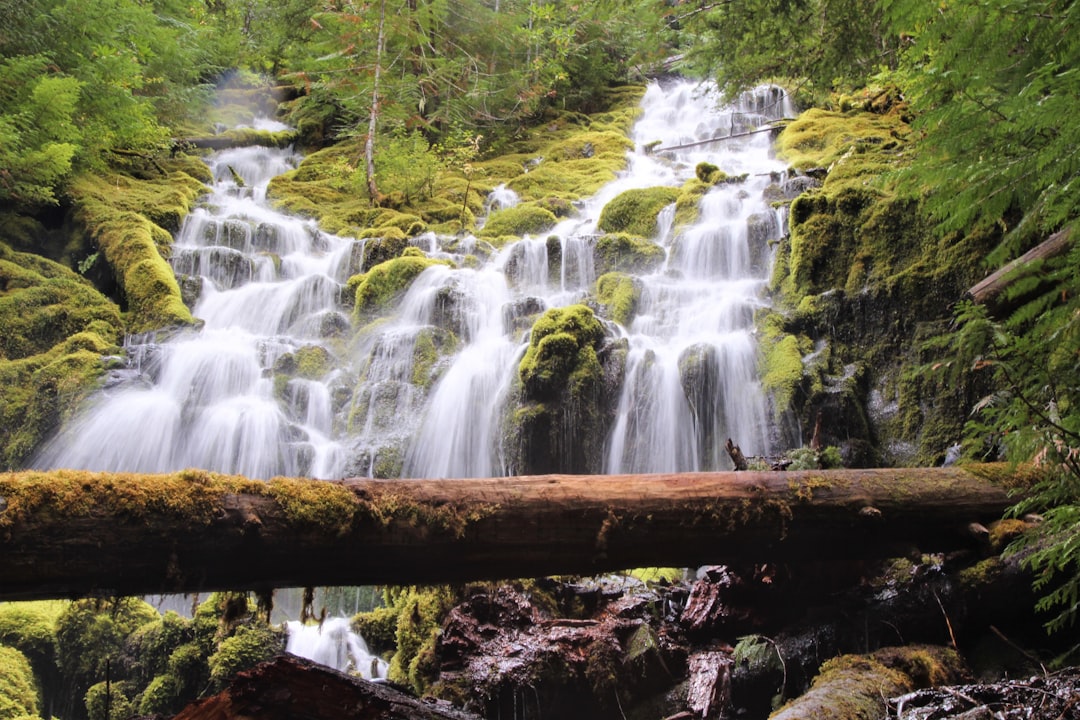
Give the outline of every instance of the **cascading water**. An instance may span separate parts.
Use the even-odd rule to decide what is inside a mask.
[[[316,624],[305,624],[298,621],[287,622],[287,651],[341,671],[354,673],[365,679],[372,680],[387,678],[388,665],[386,661],[371,652],[363,639],[351,630],[348,618],[337,617],[326,619]]]
[[[682,185],[706,161],[737,180],[715,186],[703,197],[696,222],[676,229],[673,206],[660,214],[654,240],[667,252],[660,271],[637,278],[641,292],[635,319],[621,333],[629,347],[603,466],[608,473],[689,471],[725,467],[724,439],[734,437],[748,455],[769,450],[768,405],[757,378],[753,321],[772,259],[767,241],[780,237],[784,218],[763,199],[763,191],[785,167],[770,156],[769,134],[742,135],[792,111],[778,87],[762,87],[723,109],[710,89],[686,81],[648,87],[625,171],[543,238],[525,237],[485,256],[479,239],[422,235],[410,241],[423,255],[447,261],[423,271],[389,314],[351,334],[343,288],[365,243],[321,233],[313,222],[281,214],[267,206],[266,188],[270,178],[297,165],[293,151],[251,147],[220,152],[209,160],[216,181],[207,200],[187,218],[175,241],[172,262],[179,277],[198,291],[193,311],[203,328],[128,340],[129,369],[114,373],[90,410],[69,424],[39,455],[34,465],[151,473],[194,467],[264,478],[276,475],[338,476],[475,477],[512,473],[500,443],[500,413],[509,398],[529,326],[539,311],[585,301],[595,282],[594,254],[600,210],[627,189]],[[517,195],[501,185],[487,197],[489,210],[513,207]]]
[[[113,375],[89,411],[66,427],[36,458],[36,466],[134,472],[163,472],[194,467],[261,478],[283,475],[339,476],[344,463],[340,443],[334,439],[334,422],[326,378],[294,377],[275,383],[274,366],[303,353],[327,354],[327,337],[349,324],[338,307],[352,241],[321,233],[313,222],[285,216],[270,209],[265,202],[268,180],[294,167],[299,159],[293,151],[251,147],[222,151],[209,160],[215,180],[210,197],[187,218],[173,245],[172,265],[179,276],[195,282],[201,291],[192,312],[205,323],[202,328],[180,331],[170,337],[132,337],[126,342],[130,368]]]

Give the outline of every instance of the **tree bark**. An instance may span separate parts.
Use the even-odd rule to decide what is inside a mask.
[[[380,83],[385,42],[385,30],[386,2],[383,0],[380,6],[377,34],[376,51],[371,105],[369,113],[368,131],[365,140],[365,160],[368,192],[372,205],[380,205],[380,195],[377,185],[374,161],[374,145],[380,106]]]
[[[140,594],[323,585],[416,584],[596,573],[633,567],[684,566],[744,562],[857,559],[903,552],[914,545],[927,552],[947,551],[972,543],[967,525],[997,519],[1015,501],[1000,481],[1017,474],[996,466],[944,468],[591,476],[555,475],[482,479],[321,481],[280,478],[265,482],[193,470],[167,475],[110,474],[63,470],[0,474],[0,599],[59,597],[90,594]]]
[[[257,717],[261,720],[336,720],[347,717],[363,720],[395,720],[401,718],[420,720],[479,720],[478,716],[451,707],[448,703],[432,700],[419,700],[387,685],[363,680],[295,656],[284,655],[238,674],[227,689],[218,694],[187,706],[174,720],[228,720]]]
[[[969,289],[967,294],[975,303],[998,307],[1000,299],[1005,290],[1020,277],[1024,277],[1024,266],[1038,260],[1045,260],[1062,254],[1067,251],[1071,244],[1071,230],[1067,228],[1056,233],[1020,257],[1008,263]]]

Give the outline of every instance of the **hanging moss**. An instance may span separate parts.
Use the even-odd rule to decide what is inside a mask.
[[[641,189],[632,189],[622,193],[612,200],[603,208],[598,223],[598,228],[607,233],[617,233],[622,232],[646,238],[655,237],[657,233],[657,217],[663,209],[677,200],[679,193],[677,189],[669,187],[654,187]]]
[[[594,250],[594,264],[598,276],[609,272],[618,271],[639,275],[648,274],[659,269],[665,260],[666,254],[662,247],[647,239],[622,233],[614,233],[601,236],[596,242]]]

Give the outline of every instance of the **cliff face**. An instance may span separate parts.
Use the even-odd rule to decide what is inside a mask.
[[[841,112],[810,110],[788,125],[778,139],[778,152],[803,174],[806,189],[790,203],[789,234],[780,244],[771,284],[773,310],[761,318],[765,380],[778,400],[778,412],[796,420],[805,444],[817,433],[819,444],[840,446],[845,464],[856,466],[939,464],[949,447],[957,442],[976,389],[965,384],[946,386],[927,371],[935,359],[927,349],[948,332],[954,304],[988,271],[980,262],[998,238],[984,234],[941,237],[933,232],[921,213],[920,199],[914,192],[896,187],[889,173],[907,162],[912,151],[904,105],[884,90]]]

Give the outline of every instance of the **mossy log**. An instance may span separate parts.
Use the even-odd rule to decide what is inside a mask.
[[[295,656],[284,655],[239,674],[223,692],[190,705],[175,716],[174,720],[224,720],[256,717],[266,720],[335,720],[346,717],[374,720],[397,718],[410,718],[418,720],[477,720],[477,716],[459,710],[444,702],[418,699],[384,684],[362,680]]]
[[[986,305],[999,312],[1007,310],[1004,306],[1017,304],[1017,298],[1006,299],[1002,295],[1011,285],[1022,278],[1028,277],[1029,271],[1024,268],[1036,262],[1047,260],[1065,253],[1071,246],[1071,228],[1066,228],[1053,235],[1018,258],[1008,263],[970,288],[966,294],[976,303]]]
[[[132,594],[323,585],[421,584],[564,574],[591,574],[633,567],[888,557],[916,546],[926,552],[948,551],[973,542],[967,526],[996,519],[1015,501],[1002,483],[1023,474],[995,466],[943,468],[590,476],[555,475],[477,479],[319,481],[280,478],[265,482],[192,470],[166,475],[111,474],[61,470],[0,473],[0,599],[61,597],[94,593]]]

